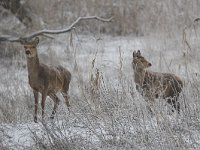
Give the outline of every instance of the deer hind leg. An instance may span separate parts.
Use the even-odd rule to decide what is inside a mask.
[[[56,113],[60,100],[59,99],[56,95],[57,94],[53,94],[49,96],[51,97],[50,98],[54,101],[54,105],[52,113],[50,118],[53,119],[54,119],[54,117]]]
[[[168,97],[167,102],[173,107],[172,112],[174,112],[174,110],[177,110],[178,114],[180,114],[180,104],[177,100],[177,97],[173,97],[175,98],[169,98]]]
[[[37,123],[37,117],[38,103],[38,96],[39,96],[38,92],[34,90],[33,92],[35,101],[35,107],[34,118],[34,122]]]
[[[179,95],[182,89],[182,88],[178,81],[176,79],[173,83],[172,85],[171,83],[173,92],[172,96],[173,94],[172,103],[171,104],[174,109],[178,112],[179,115],[180,113],[180,102],[178,100]]]
[[[180,114],[180,104],[178,100],[177,101],[177,97],[174,97],[173,106],[176,111],[177,109],[178,114]]]
[[[67,79],[66,77],[63,89],[63,91],[61,92],[65,100],[65,104],[67,105],[69,111],[70,104],[69,102],[70,96],[68,95],[69,85],[69,81],[68,83]]]
[[[151,115],[155,115],[156,114],[155,111],[155,103],[154,105],[155,101],[153,100],[149,100],[147,104],[147,108],[148,112],[150,112]]]
[[[69,101],[70,98],[67,92],[62,92],[62,94],[65,100],[65,104],[67,105],[69,111],[70,104]]]

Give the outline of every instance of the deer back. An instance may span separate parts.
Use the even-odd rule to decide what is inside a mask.
[[[169,97],[173,97],[177,95],[181,92],[183,85],[183,84],[180,78],[173,74],[167,73],[161,73],[146,71],[144,79],[143,88],[145,91],[150,92],[150,94],[154,96],[155,97],[159,97],[157,96],[162,95],[164,98]]]

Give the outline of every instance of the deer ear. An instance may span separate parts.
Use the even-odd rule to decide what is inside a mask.
[[[36,37],[33,42],[34,42],[35,46],[37,46],[39,42],[39,38],[37,37]]]
[[[137,55],[136,51],[133,51],[133,57],[137,57]]]
[[[139,49],[137,52],[138,57],[139,56],[141,56],[141,53]]]

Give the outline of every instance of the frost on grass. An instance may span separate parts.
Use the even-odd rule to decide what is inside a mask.
[[[93,36],[75,36],[70,44],[62,43],[63,39],[69,39],[69,37],[60,36],[51,44],[41,42],[38,48],[41,61],[50,64],[55,64],[59,63],[67,68],[72,72],[73,76],[69,93],[70,95],[71,109],[69,113],[62,101],[54,121],[50,121],[48,116],[52,109],[52,103],[50,99],[47,99],[46,107],[45,122],[37,124],[33,123],[33,118],[34,102],[32,93],[29,87],[26,68],[22,63],[26,62],[23,53],[20,57],[22,61],[5,68],[5,62],[1,64],[2,69],[1,76],[1,85],[0,89],[1,95],[0,118],[1,122],[0,127],[0,148],[7,147],[11,149],[163,149],[177,149],[181,148],[190,149],[198,149],[200,144],[200,139],[199,124],[200,120],[199,86],[199,71],[195,66],[199,65],[196,61],[187,59],[179,46],[182,41],[176,41],[172,40],[164,41],[162,39],[125,37],[116,37],[102,36],[100,40],[96,40]],[[154,71],[167,72],[174,73],[182,77],[185,81],[185,87],[180,97],[182,108],[181,115],[171,113],[170,108],[162,99],[157,99],[156,108],[157,114],[151,115],[146,108],[146,103],[140,94],[136,91],[133,79],[133,73],[131,65],[132,57],[132,51],[140,49],[145,56],[154,65],[150,69]],[[39,114],[41,119],[41,108]]]

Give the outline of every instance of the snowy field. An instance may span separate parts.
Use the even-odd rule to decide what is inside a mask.
[[[116,37],[100,35],[89,36],[72,34],[72,36],[68,35],[59,36],[52,40],[47,39],[43,40],[39,43],[38,50],[41,62],[53,65],[60,64],[69,69],[72,74],[72,79],[69,92],[71,107],[69,112],[62,101],[54,121],[50,121],[49,117],[53,108],[51,99],[47,100],[45,114],[46,118],[44,123],[40,122],[37,124],[33,122],[34,100],[32,92],[28,84],[28,78],[26,64],[26,60],[22,45],[20,54],[15,57],[11,60],[1,60],[0,101],[0,149],[12,149],[16,150],[23,149],[107,149],[200,149],[200,103],[199,99],[200,73],[200,55],[198,51],[199,47],[197,43],[200,39],[194,38],[188,38],[193,51],[189,51],[183,42],[181,36],[170,38],[163,35],[140,37],[126,36]],[[131,64],[133,50],[141,50],[142,54],[153,64],[149,70],[160,72],[167,72],[176,74],[182,78],[185,86],[179,100],[181,104],[181,111],[180,115],[170,112],[170,106],[162,99],[156,100],[156,114],[152,116],[146,109],[146,103],[139,93],[135,90],[135,84],[133,80],[133,72]],[[39,117],[41,120],[41,109],[39,106]],[[57,95],[62,99],[61,95]]]

